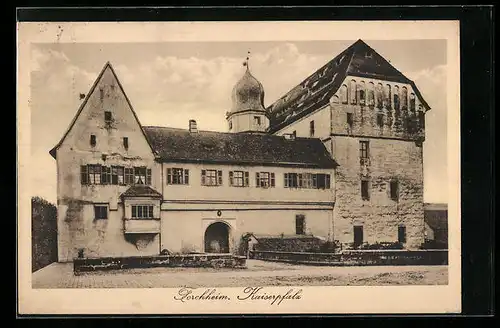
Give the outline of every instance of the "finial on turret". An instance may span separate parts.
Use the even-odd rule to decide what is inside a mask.
[[[250,51],[248,51],[247,54],[246,60],[244,61],[243,66],[246,66],[247,70],[249,69],[249,65]]]

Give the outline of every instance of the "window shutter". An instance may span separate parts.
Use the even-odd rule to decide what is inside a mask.
[[[259,188],[260,186],[260,173],[256,173],[256,187]]]
[[[233,186],[233,171],[229,171],[229,185],[232,186]]]
[[[245,172],[244,174],[245,178],[244,186],[245,184],[245,186],[249,186],[249,172]]]
[[[81,165],[81,184],[84,185],[88,184],[88,174],[87,165]]]
[[[187,185],[189,184],[189,169],[185,169],[184,172],[184,184]]]
[[[205,180],[206,176],[206,170],[202,170],[201,173],[201,184],[204,185],[206,184]]]
[[[146,172],[146,183],[147,185],[151,185],[151,177],[152,179],[151,169],[147,169]]]
[[[275,175],[274,173],[270,173],[270,181],[271,179],[270,183],[271,187],[275,187]]]
[[[326,174],[325,176],[326,182],[325,180],[326,188],[326,189],[330,189],[331,188],[330,175],[331,174]]]
[[[222,176],[222,172],[220,169],[218,172],[217,170],[218,176],[218,185],[222,185],[223,183]]]
[[[153,207],[151,204],[149,207],[149,218],[153,218],[154,217],[153,212]]]
[[[288,180],[288,173],[284,173],[284,185],[285,187],[289,187]]]
[[[132,218],[136,218],[137,216],[137,206],[132,206]]]
[[[172,170],[171,168],[167,168],[167,184],[171,184],[172,182]]]
[[[318,188],[318,184],[317,179],[318,181],[318,176],[317,174],[313,174],[312,177],[313,188]]]

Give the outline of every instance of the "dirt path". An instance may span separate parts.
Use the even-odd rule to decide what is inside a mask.
[[[413,284],[424,285],[447,284],[448,271],[446,266],[378,266],[336,267],[295,265],[254,260],[248,260],[248,269],[233,270],[227,269],[221,270],[202,268],[168,268],[134,269],[119,271],[93,273],[74,276],[71,263],[54,263],[45,268],[33,273],[33,288],[139,288],[194,287],[276,286],[307,285],[313,286],[366,285],[400,285]]]

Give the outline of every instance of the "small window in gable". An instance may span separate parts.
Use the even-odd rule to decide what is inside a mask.
[[[105,111],[104,115],[104,119],[106,123],[111,123],[112,119],[112,113],[109,111]]]
[[[102,88],[99,89],[100,97],[100,101],[103,101],[104,95],[104,89]]]
[[[90,145],[93,147],[97,146],[96,145],[96,137],[95,135],[91,135],[90,138]]]
[[[128,137],[124,137],[123,140],[123,145],[125,149],[128,149],[129,147]]]

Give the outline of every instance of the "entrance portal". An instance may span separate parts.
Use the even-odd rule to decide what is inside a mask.
[[[210,253],[229,253],[229,226],[222,222],[216,222],[207,227],[205,234],[205,252]]]

